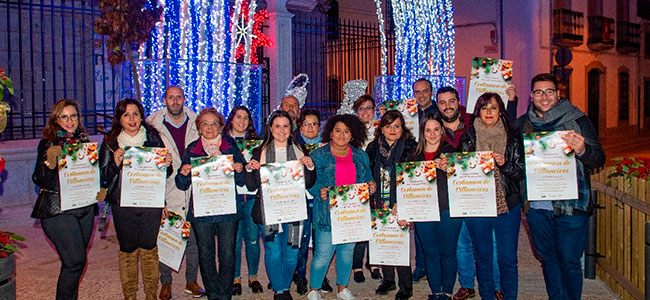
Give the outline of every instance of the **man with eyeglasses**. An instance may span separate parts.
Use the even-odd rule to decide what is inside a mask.
[[[526,113],[516,121],[515,125],[523,133],[566,130],[571,131],[561,138],[576,152],[579,199],[556,201],[531,201],[527,219],[536,253],[542,258],[542,266],[547,293],[550,299],[581,299],[583,280],[580,258],[585,247],[587,220],[593,209],[593,204],[590,199],[590,174],[593,169],[602,167],[605,161],[605,153],[599,141],[595,130],[589,118],[568,100],[559,98],[556,78],[547,72],[535,76],[531,82],[531,91],[532,102]],[[525,182],[521,185],[525,189]]]
[[[199,138],[195,122],[197,115],[190,109],[185,106],[186,99],[183,90],[177,86],[170,86],[165,92],[163,100],[165,108],[153,113],[147,118],[147,122],[158,130],[166,148],[170,151],[174,165],[181,166],[182,155],[187,145]],[[186,270],[185,274],[186,280],[185,292],[195,297],[201,297],[204,293],[203,289],[196,283],[199,266],[198,250],[194,230],[191,229],[186,248]],[[178,170],[174,169],[166,184],[166,209],[185,217],[187,212],[187,207],[191,194],[191,190],[183,191],[177,189],[174,179]],[[164,264],[160,264],[160,278],[162,286],[159,296],[160,300],[168,300],[172,298],[172,269]]]

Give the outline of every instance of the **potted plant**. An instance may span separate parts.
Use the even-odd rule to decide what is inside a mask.
[[[14,90],[12,82],[8,76],[6,76],[5,72],[0,66],[0,134],[5,130],[7,121],[7,114],[11,109],[9,104],[3,101],[5,88],[6,88],[10,95],[14,95]]]
[[[15,264],[14,253],[23,246],[18,242],[24,241],[25,238],[17,234],[0,230],[0,295],[5,295],[0,297],[2,299],[15,299],[15,282],[14,278],[15,270]]]

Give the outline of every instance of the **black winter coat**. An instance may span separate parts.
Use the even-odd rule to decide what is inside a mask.
[[[448,188],[446,171],[436,168],[436,177],[437,189],[439,208],[440,211],[449,210]],[[454,147],[451,144],[445,143],[437,154],[436,158],[439,158],[441,153],[451,153],[455,151]],[[407,161],[424,161],[425,159],[424,153],[421,153],[417,155],[411,155]]]
[[[374,203],[371,203],[371,208],[376,209],[382,208],[383,204],[381,198],[381,180],[380,169],[381,167],[379,161],[381,155],[378,142],[376,139],[368,145],[366,149],[370,162],[370,167],[374,179],[377,184],[377,190],[374,195]],[[393,164],[403,162],[408,162],[410,157],[415,151],[417,147],[417,142],[412,138],[403,140],[404,144],[403,150],[399,153],[395,153],[395,155],[391,155],[394,159],[389,163]],[[397,202],[396,195],[396,174],[395,169],[393,166],[390,176],[391,181],[390,186],[390,209]]]

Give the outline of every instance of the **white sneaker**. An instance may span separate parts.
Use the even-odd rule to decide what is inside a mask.
[[[309,300],[322,300],[322,297],[318,290],[312,290],[308,293],[307,298]]]
[[[344,288],[342,291],[338,292],[337,297],[338,299],[347,300],[355,300],[357,299],[348,288]]]

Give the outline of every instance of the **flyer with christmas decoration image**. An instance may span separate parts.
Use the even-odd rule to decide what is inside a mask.
[[[246,162],[250,161],[252,157],[252,151],[257,147],[263,142],[263,140],[247,139],[240,139],[236,141],[238,147],[244,158]]]
[[[193,205],[194,216],[199,217],[221,215],[233,214],[237,212],[236,196],[233,162],[233,155],[218,155],[214,156],[195,157],[191,159],[191,166]]]
[[[336,186],[330,188],[328,194],[330,213],[332,240],[333,245],[363,241],[368,241],[370,237],[370,217],[369,192],[367,183],[359,183],[359,184]]]
[[[544,200],[561,200],[578,199],[577,167],[575,156],[575,152],[561,137],[570,131],[550,131],[548,132],[535,132],[523,135],[525,159],[526,174],[527,196],[529,201]]]
[[[496,187],[494,175],[495,162],[491,151],[480,151],[478,152],[467,152],[442,154],[448,158],[447,175],[450,217],[497,217],[496,196]]]
[[[396,163],[396,176],[397,197],[399,205],[397,207],[398,216],[402,219],[411,222],[423,222],[440,221],[439,205],[438,200],[435,163],[432,161],[413,161],[415,162]]]
[[[389,209],[385,208],[383,209],[373,209],[371,212],[371,237],[369,241],[369,263],[372,265],[381,265],[408,266],[410,262],[410,241],[409,226],[401,227],[397,221],[397,216],[393,215]]]
[[[92,143],[77,143],[71,144],[67,143],[62,146],[62,152],[57,161],[59,176],[61,207],[62,211],[84,207],[97,203],[96,196],[100,189],[100,173],[98,161],[98,144],[94,142]]]
[[[299,221],[307,219],[307,208],[306,193],[303,167],[299,160],[294,160],[280,163],[267,163],[260,168],[260,174],[262,194],[262,203],[264,218],[264,225],[271,225]]]
[[[507,60],[478,57],[474,57],[472,61],[471,77],[468,89],[468,94],[466,106],[466,111],[470,113],[474,111],[474,107],[479,97],[485,93],[496,93],[500,95],[505,105],[507,106],[508,97],[505,91],[512,80],[513,61]]]
[[[167,216],[161,220],[161,225],[159,230],[157,242],[159,261],[177,272],[179,271],[181,262],[183,258],[190,233],[190,223],[185,221],[181,216],[173,212],[169,212]]]
[[[401,124],[406,127],[413,133],[419,132],[418,106],[416,98],[409,99],[388,101],[383,102],[381,106],[389,110],[397,110],[401,112],[405,120],[405,124]],[[414,134],[416,141],[418,140],[418,134]]]
[[[165,163],[165,157],[168,152],[167,148],[143,147],[126,147],[123,160],[121,190],[121,201],[120,206],[127,207],[139,207],[164,208],[167,167]]]
[[[311,155],[315,150],[327,144],[328,143],[310,143],[304,145],[307,151],[307,153]]]

